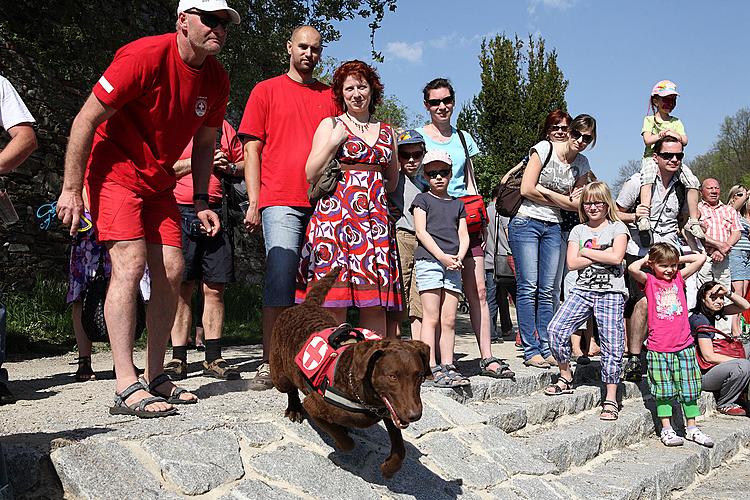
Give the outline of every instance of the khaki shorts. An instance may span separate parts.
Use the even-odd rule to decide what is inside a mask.
[[[401,269],[401,274],[403,286],[404,302],[407,306],[408,315],[413,318],[422,319],[422,309],[421,300],[417,289],[416,280],[414,253],[417,245],[417,240],[415,234],[403,229],[396,229],[396,238],[400,261]]]

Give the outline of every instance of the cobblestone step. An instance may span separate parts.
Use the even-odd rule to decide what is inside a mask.
[[[716,441],[714,448],[707,448],[688,442],[682,447],[666,448],[655,435],[625,449],[612,451],[604,454],[582,467],[575,467],[558,476],[530,477],[517,476],[489,491],[493,496],[504,497],[515,494],[517,498],[535,499],[542,498],[560,499],[579,498],[616,499],[669,498],[675,490],[685,490],[697,479],[721,465],[750,443],[750,420],[713,415],[700,424],[702,429]],[[747,489],[739,482],[737,486],[727,484],[718,498],[747,498]],[[699,493],[686,498],[707,498],[702,488]],[[723,477],[723,467],[717,477]]]
[[[704,500],[734,500],[738,498],[747,497],[750,491],[750,448],[744,447],[733,458],[719,468],[713,470],[706,475],[701,477],[686,489],[675,493],[674,498],[679,499],[683,498],[688,499],[700,498]]]

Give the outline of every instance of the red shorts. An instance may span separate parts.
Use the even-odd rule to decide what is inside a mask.
[[[140,195],[110,180],[95,178],[88,178],[86,183],[86,187],[90,203],[90,211],[94,220],[100,242],[113,241],[124,241],[144,238],[146,243],[166,245],[181,248],[180,216],[172,190],[146,195]]]

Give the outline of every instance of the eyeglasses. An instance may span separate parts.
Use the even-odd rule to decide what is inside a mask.
[[[423,156],[425,151],[419,150],[410,152],[406,151],[399,150],[398,154],[400,159],[406,161],[413,159],[419,161]]]
[[[663,159],[663,160],[670,161],[675,157],[678,161],[682,160],[684,156],[684,152],[676,152],[678,153],[668,152],[664,153],[658,152],[660,153],[656,153],[659,157]]]
[[[202,24],[211,29],[215,29],[216,27],[220,26],[226,31],[231,23],[231,19],[227,18],[221,18],[215,15],[195,9],[192,9],[184,12],[191,14],[198,15],[200,19]]]
[[[593,140],[593,134],[583,134],[577,130],[573,129],[569,131],[570,138],[575,141],[582,140],[586,144],[590,144]]]
[[[734,197],[744,197],[745,195],[745,193],[740,191],[740,192],[735,193]]]
[[[549,127],[549,131],[552,132],[556,132],[560,131],[560,132],[569,130],[567,125],[553,125]]]
[[[427,171],[426,170],[425,175],[431,179],[435,179],[439,176],[443,178],[446,178],[450,176],[452,172],[451,169],[442,169],[440,170],[435,170]]]
[[[604,208],[607,204],[607,203],[601,201],[597,201],[595,202],[584,202],[583,205],[585,209],[589,209],[593,208],[600,209]]]
[[[455,97],[453,96],[447,96],[447,97],[440,99],[427,99],[426,102],[432,107],[436,107],[440,105],[441,103],[447,105],[445,106],[453,105],[455,102]]]

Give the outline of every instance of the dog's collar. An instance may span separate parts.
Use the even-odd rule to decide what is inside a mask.
[[[353,377],[350,369],[348,375],[349,386],[356,399],[360,405],[377,416],[381,418],[385,418],[389,416],[388,410],[384,405],[381,407],[377,407],[369,405],[362,400],[359,395],[354,384]],[[373,386],[373,391],[375,392],[376,396],[380,397],[380,396]],[[370,377],[366,377],[367,380]]]

